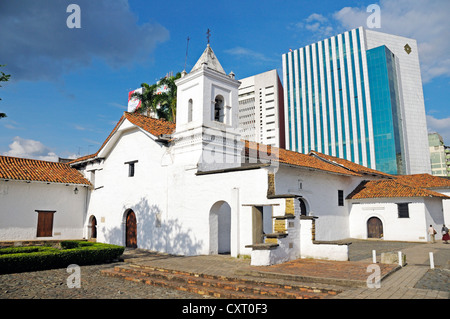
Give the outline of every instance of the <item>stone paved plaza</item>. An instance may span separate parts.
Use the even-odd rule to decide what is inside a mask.
[[[237,259],[222,255],[191,257],[170,256],[144,251],[127,251],[124,255],[126,261],[151,264],[165,267],[234,276],[239,270],[248,269],[280,274],[279,278],[273,277],[266,280],[287,281],[291,278],[284,275],[298,276],[305,285],[339,289],[343,292],[332,298],[345,299],[412,299],[417,298],[448,299],[450,290],[449,277],[450,246],[439,242],[435,244],[390,242],[378,241],[354,241],[350,247],[350,262],[338,262],[334,263],[327,261],[301,260],[289,263],[267,267],[250,267],[249,259]],[[67,281],[69,274],[65,269],[58,269],[12,274],[0,275],[0,299],[205,299],[202,295],[165,288],[157,287],[101,275],[100,271],[122,264],[123,261],[109,264],[85,266],[81,266],[81,288],[68,288]],[[356,266],[370,264],[374,248],[377,252],[377,259],[381,252],[401,250],[407,257],[407,265],[390,273],[388,277],[381,282],[381,288],[353,287],[343,281],[359,280],[362,283],[369,274],[364,274]],[[428,255],[430,251],[434,253],[436,269],[430,269]],[[383,271],[390,272],[396,265],[379,265]],[[354,271],[353,278],[349,271]],[[342,281],[328,280],[334,278]]]

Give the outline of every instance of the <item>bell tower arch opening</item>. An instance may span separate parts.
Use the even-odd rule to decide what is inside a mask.
[[[214,121],[222,123],[226,122],[225,121],[225,115],[224,104],[224,100],[223,96],[219,95],[217,95],[214,100],[214,113],[213,111],[214,117]]]

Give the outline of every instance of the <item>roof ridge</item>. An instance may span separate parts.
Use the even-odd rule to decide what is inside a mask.
[[[244,140],[246,149],[250,149],[250,146],[256,146],[257,150],[262,149],[258,146],[262,145],[270,150],[271,153],[278,152],[277,158],[274,158],[278,163],[292,165],[309,169],[313,169],[336,174],[346,175],[361,176],[361,174],[352,171],[336,165],[332,165],[332,164],[326,161],[322,161],[318,158],[294,151],[253,141]],[[318,162],[323,163],[324,167],[318,164]],[[336,168],[328,167],[325,165],[329,165]],[[310,161],[313,159],[315,161]]]
[[[359,174],[370,174],[374,175],[375,174],[384,177],[393,178],[394,176],[390,174],[379,171],[351,161],[347,159],[341,158],[311,150],[309,154],[314,155],[320,159],[329,163]],[[360,167],[362,169],[354,169],[344,164],[338,162],[332,159],[340,160],[338,161],[344,161],[347,163],[356,167]]]
[[[328,163],[332,165],[333,165],[346,169],[355,173],[360,173],[356,171],[347,167],[344,165],[328,159],[324,158],[319,155],[314,151],[310,151],[310,152],[308,155],[312,156],[318,159]]]

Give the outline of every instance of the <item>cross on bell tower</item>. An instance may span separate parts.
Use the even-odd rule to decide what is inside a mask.
[[[208,28],[206,33],[207,37],[207,43],[209,44],[210,43],[210,39],[211,33],[210,29]]]

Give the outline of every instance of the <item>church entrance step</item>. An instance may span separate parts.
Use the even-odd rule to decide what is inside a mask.
[[[215,298],[242,299],[256,299],[260,298],[269,299],[322,299],[338,294],[335,291],[319,289],[298,285],[288,285],[269,282],[259,280],[243,279],[212,275],[191,273],[154,267],[129,265],[122,265],[107,270],[103,270],[102,274],[106,276],[112,276],[146,284],[173,289],[191,292]]]

